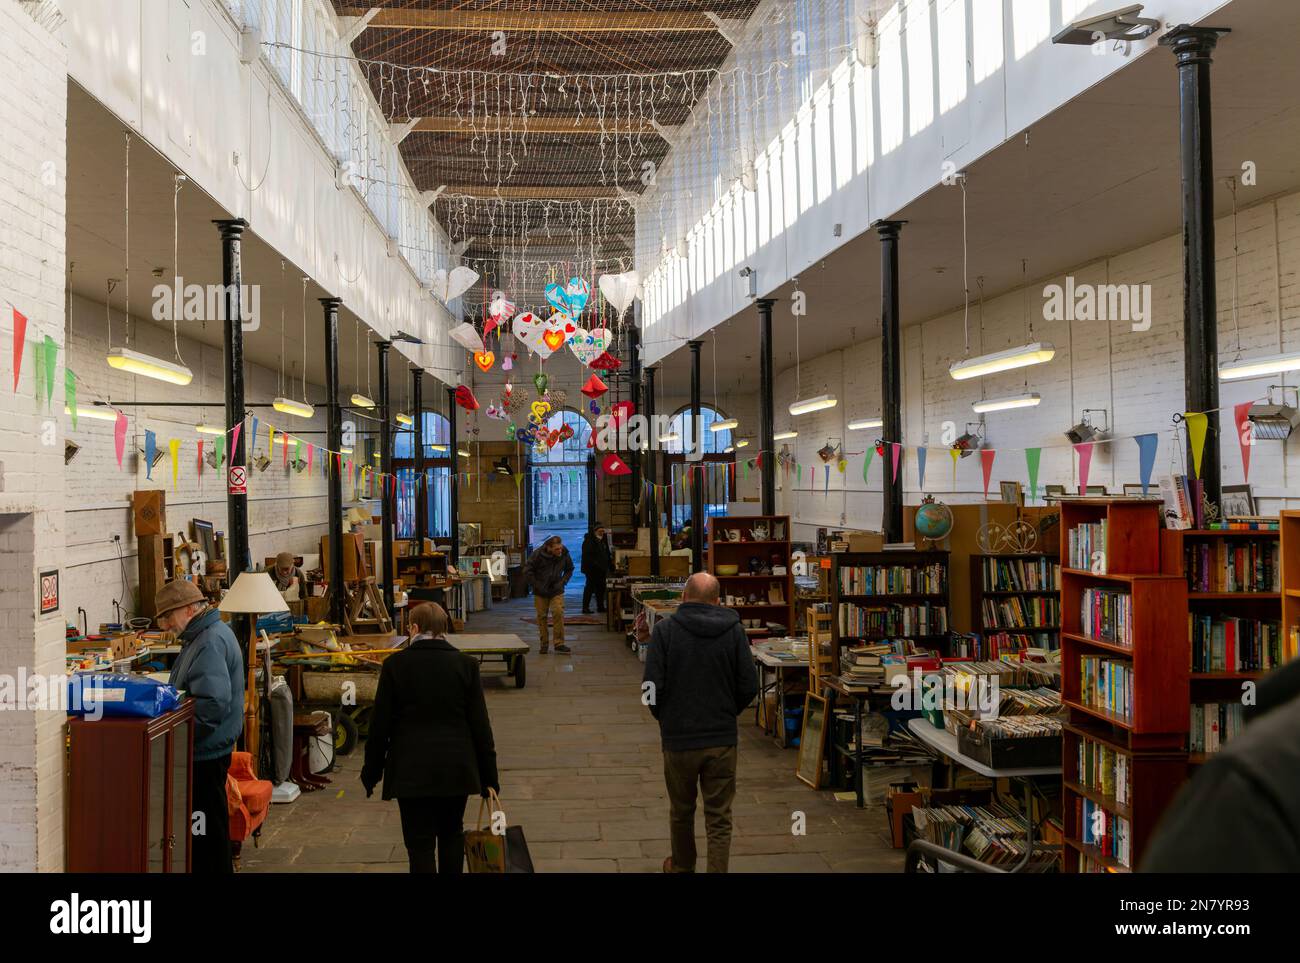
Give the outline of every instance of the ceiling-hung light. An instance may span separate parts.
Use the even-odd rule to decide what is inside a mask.
[[[161,359],[124,347],[110,349],[106,362],[115,369],[181,386],[190,385],[193,375],[192,370],[183,365]]]
[[[709,426],[711,431],[716,432],[738,428],[739,423],[737,418],[730,418],[723,420],[715,421]]]
[[[1286,440],[1300,423],[1300,403],[1294,399],[1300,396],[1300,389],[1288,386],[1270,386],[1266,403],[1255,403],[1248,411],[1248,418],[1252,427],[1252,437],[1256,440]],[[1292,403],[1288,405],[1286,395],[1288,391],[1293,393]],[[1281,398],[1275,399],[1274,394],[1275,388],[1281,390]]]
[[[789,413],[793,416],[801,415],[835,407],[839,403],[833,395],[823,394],[810,398],[797,401],[789,405]]]
[[[789,431],[785,431],[774,434],[773,439],[775,441],[789,440],[797,437],[799,432],[791,430]]]
[[[883,427],[883,420],[879,418],[865,418],[855,420],[848,423],[847,428],[850,430],[860,430],[878,428]]]
[[[659,437],[657,441],[661,444],[670,444],[680,442],[681,438],[679,432],[673,431]]]
[[[1023,394],[979,401],[973,404],[972,408],[975,413],[984,413],[1017,408],[1034,407],[1040,404],[1041,398],[1037,392]]]
[[[734,446],[729,446],[724,449],[724,453],[734,453],[736,450]]]
[[[951,365],[949,370],[952,378],[956,380],[965,380],[990,374],[1043,363],[1051,360],[1055,353],[1054,345],[1046,342],[1035,342],[1005,350],[962,360]]]
[[[1104,409],[1084,409],[1079,422],[1065,432],[1066,437],[1074,444],[1080,444],[1099,440],[1105,437],[1109,430],[1109,420],[1108,411]],[[1091,424],[1090,414],[1095,411],[1101,411],[1105,416],[1105,423],[1103,427],[1097,428]]]
[[[458,448],[457,452],[458,456],[465,458],[471,458],[471,453],[467,450]]]
[[[394,416],[397,423],[408,427],[413,425],[413,418],[409,415],[403,412],[399,412]]]
[[[87,418],[96,420],[117,421],[118,413],[115,409],[100,405],[90,406],[77,405],[76,412],[78,418]],[[72,415],[72,409],[65,404],[65,414]]]
[[[437,453],[445,453],[449,451],[449,446],[445,444],[432,444],[429,446],[431,450]]]
[[[205,422],[201,422],[195,425],[195,432],[206,435],[221,435],[225,434],[225,430],[222,426],[209,425]]]
[[[374,401],[366,395],[356,392],[351,397],[351,403],[355,406],[373,410],[376,406]]]
[[[349,447],[341,447],[339,453],[345,455],[353,455],[353,448]]]
[[[1288,353],[1271,355],[1253,359],[1235,359],[1219,366],[1219,377],[1224,380],[1236,380],[1266,376],[1300,369],[1300,353]]]
[[[736,449],[745,447],[749,445],[749,439],[739,439],[735,441],[734,446]]]
[[[314,407],[307,403],[284,397],[278,397],[273,400],[273,408],[278,412],[293,415],[304,418],[311,418],[314,414]]]

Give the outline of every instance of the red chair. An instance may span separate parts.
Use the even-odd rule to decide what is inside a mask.
[[[254,774],[251,754],[247,752],[233,752],[227,779],[227,794],[229,818],[229,833],[237,869],[242,842],[252,835],[256,847],[260,830],[269,810],[273,788],[272,781],[258,779]]]

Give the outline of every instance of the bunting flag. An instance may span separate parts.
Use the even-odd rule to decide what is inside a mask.
[[[924,491],[927,450],[924,446],[917,446],[917,453],[918,475],[918,488]]]
[[[824,494],[828,495],[829,491],[829,482],[830,468],[829,464],[824,464]]]
[[[227,459],[228,463],[233,460],[233,455],[237,450],[241,430],[243,426],[243,421],[235,425],[231,431],[230,448],[230,452],[232,457]],[[220,462],[220,449],[218,461]],[[224,436],[218,436],[224,440]],[[256,419],[254,419],[254,424],[256,423]]]
[[[797,476],[797,484],[801,484],[802,474],[802,464],[796,464]],[[865,474],[865,468],[864,470],[864,476]]]
[[[282,441],[281,445],[282,451],[282,466],[287,470],[289,463],[289,442],[290,440],[286,433],[282,433]]]
[[[156,437],[154,432],[150,430],[146,430],[145,445],[146,477],[150,481],[156,447]]]
[[[222,467],[224,461],[225,447],[225,439],[224,435],[219,435],[214,438],[214,449],[216,466],[218,470]]]
[[[1073,445],[1079,457],[1079,476],[1080,480],[1079,493],[1086,494],[1087,490],[1090,465],[1093,449],[1093,442],[1086,442]]]
[[[868,446],[864,454],[863,477],[864,484],[868,482],[868,470],[874,456],[875,450],[873,446]]]
[[[125,441],[127,429],[127,419],[123,412],[118,411],[114,429],[114,435],[115,453],[119,471],[122,467],[125,447]]]
[[[1183,416],[1187,424],[1188,435],[1193,461],[1193,472],[1195,477],[1201,478],[1201,466],[1208,424],[1208,418],[1206,414],[1197,412],[1187,412]]]
[[[957,489],[957,467],[961,452],[957,449],[953,448],[948,450],[952,460],[952,489],[955,493]]]
[[[251,421],[250,439],[252,440],[252,447],[255,448],[259,422],[258,416],[253,415]],[[234,453],[237,449],[236,437],[232,436],[231,446],[232,462]],[[251,462],[252,451],[247,451],[245,460],[247,464]]]
[[[197,443],[197,450],[196,473],[201,480],[203,470],[203,454],[204,442],[200,439]]]
[[[13,391],[17,392],[20,377],[25,339],[26,328],[28,319],[15,306],[13,312]]]
[[[514,480],[516,485],[517,493],[519,491],[523,477],[522,473],[514,473]]]
[[[996,450],[992,449],[981,449],[979,453],[980,454],[983,479],[983,491],[985,499],[987,500],[991,474],[996,455]]]
[[[1158,442],[1158,434],[1154,432],[1136,436],[1134,440],[1139,447],[1140,463],[1140,481],[1142,485],[1143,495],[1148,494],[1151,476],[1155,465]]]
[[[1031,448],[1025,450],[1025,455],[1030,486],[1030,502],[1034,501],[1037,497],[1037,493],[1039,469],[1041,454],[1041,448]]]
[[[77,401],[77,392],[76,379],[72,370],[65,368],[65,400],[71,415],[71,422],[73,430],[77,429],[78,420]]]
[[[1253,431],[1249,418],[1249,412],[1254,403],[1249,401],[1234,405],[1234,418],[1241,454],[1243,470],[1243,481],[1248,483],[1251,451],[1253,444]]]
[[[44,364],[46,405],[47,411],[51,405],[58,352],[57,342],[47,334],[44,339]]]
[[[169,444],[174,491],[178,487],[179,467],[179,457],[180,441],[177,439],[170,439]]]
[[[309,444],[307,450],[307,471],[309,476],[313,474],[314,452],[317,446]]]
[[[891,451],[892,465],[891,482],[897,482],[900,458],[902,447],[900,443],[895,442],[891,442]]]
[[[43,391],[45,368],[44,358],[45,354],[45,342],[38,340],[33,347],[34,359],[34,399],[39,403]]]

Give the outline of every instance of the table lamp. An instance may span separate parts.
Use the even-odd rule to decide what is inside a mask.
[[[245,729],[245,745],[252,756],[255,769],[260,767],[260,722],[259,701],[253,697],[257,644],[256,615],[289,611],[288,607],[268,572],[244,572],[238,575],[234,583],[221,600],[218,608],[222,613],[249,615],[253,617],[251,636],[246,654]],[[262,698],[266,700],[268,713],[271,678],[269,649]],[[268,745],[273,751],[273,740],[268,740]]]

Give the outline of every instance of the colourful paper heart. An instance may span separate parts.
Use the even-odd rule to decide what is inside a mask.
[[[631,470],[623,460],[616,454],[611,453],[606,455],[602,461],[602,470],[605,474],[616,476],[630,474]]]
[[[577,326],[569,340],[568,345],[571,351],[583,365],[589,365],[606,352],[611,340],[611,332],[606,328],[596,328],[589,331]]]
[[[540,420],[551,410],[550,403],[543,401],[534,401],[530,408],[532,416]]]
[[[455,391],[455,399],[457,404],[469,411],[473,411],[479,409],[479,404],[472,391],[467,385],[459,385]]]
[[[514,354],[509,354],[502,357],[501,365],[502,371],[508,371],[512,370],[515,358]]]
[[[492,368],[496,358],[495,353],[490,351],[476,352],[473,357],[476,364],[482,371],[486,373]]]
[[[565,342],[565,334],[563,330],[549,329],[543,332],[543,341],[550,350],[552,352],[559,349]]]
[[[566,309],[568,314],[575,318],[581,314],[590,296],[590,285],[581,277],[572,277],[566,286],[565,291]]]
[[[549,378],[545,373],[540,372],[535,375],[533,379],[536,390],[540,394],[545,392],[549,383]]]

